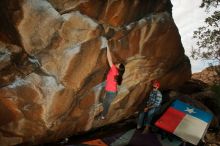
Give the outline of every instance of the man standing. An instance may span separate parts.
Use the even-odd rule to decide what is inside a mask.
[[[160,85],[159,81],[155,80],[152,83],[153,88],[151,92],[150,93],[149,97],[145,106],[144,111],[140,112],[139,114],[137,126],[137,129],[139,129],[143,126],[145,126],[145,128],[143,132],[144,133],[148,132],[149,128],[150,125],[153,117],[155,113],[159,110],[162,100],[162,95],[160,91],[159,90]]]

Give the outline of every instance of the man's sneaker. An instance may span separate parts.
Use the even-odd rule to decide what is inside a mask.
[[[149,126],[146,126],[143,131],[142,134],[150,133],[149,132]]]
[[[59,143],[64,144],[68,143],[69,140],[70,139],[66,138]]]
[[[137,130],[141,129],[141,126],[139,125],[138,124],[136,128]]]

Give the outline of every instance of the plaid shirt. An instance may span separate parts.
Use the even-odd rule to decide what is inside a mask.
[[[147,104],[148,105],[154,105],[154,107],[159,107],[162,101],[162,95],[160,91],[158,90],[155,90],[151,91],[151,92],[149,96],[149,98]]]

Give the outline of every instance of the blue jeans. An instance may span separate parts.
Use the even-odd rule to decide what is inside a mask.
[[[152,108],[146,112],[140,112],[138,118],[137,125],[139,128],[143,126],[149,126],[151,123],[152,119],[154,115],[159,109],[157,106],[156,108]]]
[[[110,106],[112,102],[116,96],[116,92],[112,92],[106,91],[105,98],[103,104],[103,108],[104,108],[102,113],[102,117],[103,115],[105,117],[107,114]]]

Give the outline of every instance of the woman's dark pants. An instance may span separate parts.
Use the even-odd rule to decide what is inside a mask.
[[[103,115],[105,117],[107,114],[110,106],[116,95],[116,92],[112,92],[106,91],[105,98],[103,104],[103,108],[104,108],[102,113],[102,117]]]

